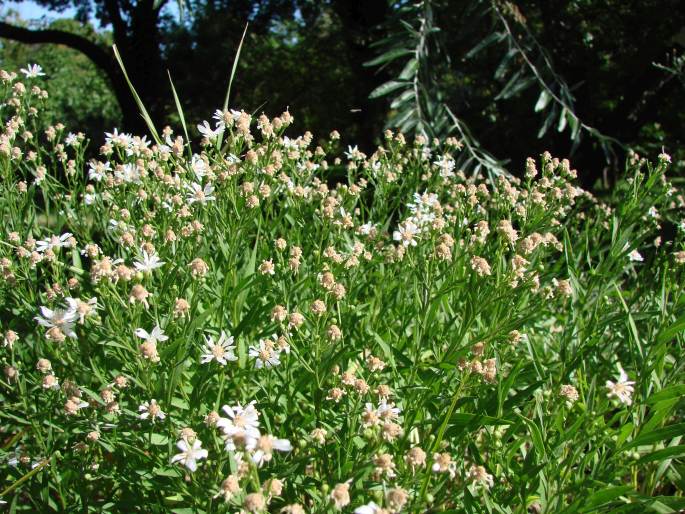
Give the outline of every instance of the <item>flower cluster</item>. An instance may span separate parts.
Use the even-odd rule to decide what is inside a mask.
[[[676,431],[662,426],[678,418],[682,379],[682,285],[685,255],[682,193],[666,178],[669,162],[663,155],[655,166],[631,154],[630,175],[611,192],[594,195],[577,187],[570,161],[545,154],[527,161],[520,178],[467,176],[459,140],[431,141],[387,131],[382,145],[366,153],[352,144],[344,152],[338,132],[318,141],[309,131],[295,138],[289,111],[273,118],[234,109],[221,110],[195,126],[200,137],[194,144],[167,126],[150,138],[112,130],[99,148],[61,124],[45,125],[41,66],[29,65],[18,74],[0,71],[3,124],[0,137],[0,351],[0,434],[1,500],[27,511],[95,509],[115,512],[152,504],[173,512],[352,512],[360,514],[518,509],[551,512],[583,510],[582,498],[640,502],[657,492],[662,510],[681,505]]]

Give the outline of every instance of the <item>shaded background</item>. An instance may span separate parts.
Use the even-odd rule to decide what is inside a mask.
[[[15,70],[31,61],[43,65],[50,79],[49,111],[71,129],[86,132],[99,146],[103,131],[116,127],[138,132],[146,131],[110,51],[111,43],[117,43],[136,89],[158,123],[179,124],[166,72],[171,73],[189,124],[206,119],[222,104],[233,59],[246,21],[249,26],[238,68],[231,106],[275,116],[288,108],[297,120],[293,132],[309,131],[322,138],[335,128],[343,134],[343,144],[358,144],[363,151],[372,151],[386,125],[396,125],[405,103],[416,101],[434,128],[439,108],[446,108],[468,127],[473,140],[515,174],[521,171],[526,157],[547,150],[560,157],[570,156],[586,187],[601,181],[609,184],[621,168],[628,147],[653,158],[663,149],[674,156],[676,174],[683,171],[685,128],[685,3],[681,0],[597,0],[439,1],[412,3],[381,0],[352,1],[334,0],[192,0],[183,4],[161,0],[43,0],[39,2],[5,4],[0,31],[0,66]],[[542,87],[525,58],[540,69],[541,79],[554,90],[570,92],[574,117],[613,141],[609,144],[583,129],[574,136],[553,103],[539,111]],[[411,99],[401,86],[384,96],[368,97],[381,86],[400,79],[416,49],[412,36],[426,33],[417,78],[421,81],[423,97]],[[503,19],[511,31],[509,40],[495,37],[503,32]],[[528,54],[511,51],[512,43],[531,50]],[[442,137],[455,130],[447,125],[434,135]],[[545,122],[550,126],[542,138],[537,136]],[[390,56],[373,65],[365,65],[383,55]],[[409,133],[421,129],[408,124]],[[482,42],[482,50],[469,53]]]

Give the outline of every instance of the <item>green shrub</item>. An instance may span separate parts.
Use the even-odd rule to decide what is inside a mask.
[[[338,160],[339,136],[314,149],[311,134],[295,138],[283,135],[293,116],[254,119],[243,111],[216,112],[213,122],[197,126],[203,137],[200,153],[167,127],[158,142],[112,131],[100,149],[100,161],[84,162],[86,140],[59,125],[42,126],[42,79],[1,72],[4,128],[0,140],[0,316],[2,375],[0,382],[0,496],[12,511],[175,512],[588,512],[674,512],[685,507],[683,492],[683,332],[685,328],[683,196],[665,179],[669,157],[661,154],[655,166],[633,154],[625,177],[608,198],[599,199],[574,185],[575,169],[548,154],[527,161],[522,180],[501,176],[492,181],[468,178],[453,166],[460,142],[450,138],[444,146],[387,132],[384,145],[369,157],[350,146]],[[346,184],[328,184],[333,169],[347,175]]]

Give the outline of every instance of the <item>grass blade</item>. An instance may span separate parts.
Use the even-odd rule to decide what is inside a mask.
[[[191,142],[189,137],[186,123],[182,107],[171,77],[170,72],[167,70],[172,91],[174,98],[175,103],[180,119],[184,132],[186,140],[186,144],[187,143]]]
[[[224,102],[223,107],[223,111],[226,111],[228,107],[229,99],[232,85],[237,68],[243,43],[247,30],[249,24],[246,22],[245,28],[240,41],[234,60],[228,85],[227,91]]]
[[[129,87],[140,110],[141,114],[147,125],[150,131],[152,136],[157,144],[161,145],[163,144],[155,127],[153,122],[142,101],[130,80],[123,62],[116,45],[112,46],[117,61],[120,66],[126,81]]]

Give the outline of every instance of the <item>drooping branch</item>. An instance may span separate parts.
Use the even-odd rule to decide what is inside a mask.
[[[52,29],[38,29],[34,30],[21,27],[4,22],[0,22],[0,38],[5,38],[28,44],[60,44],[73,49],[87,56],[99,69],[103,71],[109,80],[124,117],[124,124],[132,129],[138,129],[142,126],[140,117],[127,85],[110,50],[82,36],[65,31]]]

